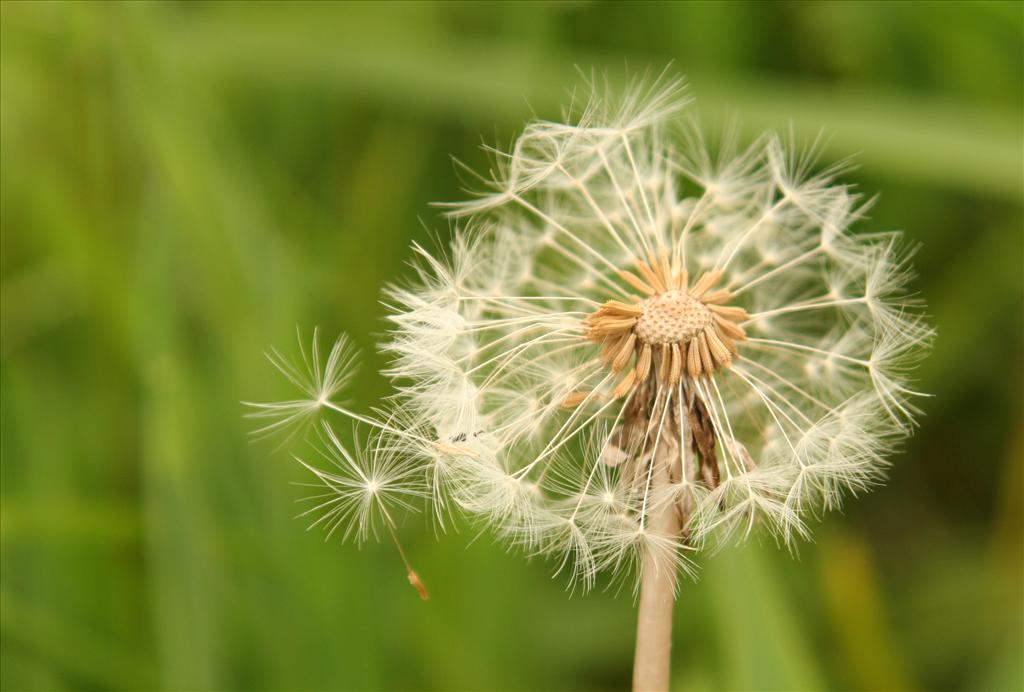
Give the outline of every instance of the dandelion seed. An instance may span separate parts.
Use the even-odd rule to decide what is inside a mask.
[[[261,425],[254,431],[254,435],[266,435],[284,430],[293,434],[308,428],[310,423],[323,409],[335,406],[334,399],[349,382],[354,373],[355,353],[344,335],[338,337],[324,360],[320,354],[319,330],[315,328],[308,350],[298,329],[299,358],[288,358],[275,348],[267,353],[267,359],[299,391],[303,398],[274,402],[242,402],[255,410],[248,417],[261,421]]]

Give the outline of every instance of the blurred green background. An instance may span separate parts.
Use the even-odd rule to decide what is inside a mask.
[[[372,347],[384,328],[378,290],[407,271],[408,243],[450,230],[428,203],[465,198],[449,154],[482,169],[480,142],[507,142],[531,113],[554,118],[582,67],[620,76],[673,63],[688,78],[705,122],[738,112],[748,135],[792,122],[801,136],[829,133],[826,159],[858,154],[861,189],[881,196],[865,229],[903,228],[921,247],[916,266],[940,336],[919,374],[929,398],[920,431],[894,460],[890,484],[825,519],[796,559],[767,540],[703,559],[699,582],[685,584],[677,614],[674,685],[680,689],[1021,689],[1024,644],[1022,590],[1022,81],[1024,14],[1021,3],[379,4],[1,3],[0,160],[2,223],[0,683],[4,689],[615,689],[629,684],[634,622],[629,594],[568,595],[548,564],[523,561],[466,528],[437,540],[416,516],[401,527],[408,551],[434,597],[422,604],[407,584],[392,546],[329,544],[294,518],[303,471],[271,442],[250,441],[239,401],[284,393],[262,353],[270,344],[293,347],[295,324],[354,335],[366,358],[350,398],[366,408],[389,390]]]

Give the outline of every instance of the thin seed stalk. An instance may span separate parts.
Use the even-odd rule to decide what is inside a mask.
[[[672,623],[677,577],[674,563],[648,551],[643,559],[633,676],[633,691],[638,692],[668,692],[671,666]],[[652,497],[662,497],[670,482],[670,469],[674,462],[678,467],[681,451],[674,444],[660,445],[654,457],[650,491]],[[660,535],[678,537],[682,531],[675,503],[665,502],[650,511],[647,518],[649,530]]]

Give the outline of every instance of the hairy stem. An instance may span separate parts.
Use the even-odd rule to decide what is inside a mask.
[[[648,550],[643,560],[633,677],[633,691],[638,692],[667,692],[670,684],[672,621],[676,582],[676,570],[673,562]],[[673,445],[663,445],[655,456],[650,491],[654,497],[663,497],[663,491],[670,482],[670,466],[674,461],[678,466],[681,450]],[[675,503],[666,502],[648,513],[648,531],[664,536],[678,537],[681,529]]]

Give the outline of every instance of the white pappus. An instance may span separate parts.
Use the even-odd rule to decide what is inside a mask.
[[[319,522],[360,539],[372,534],[375,520],[395,532],[393,514],[420,497],[430,504],[441,528],[453,511],[466,513],[528,553],[552,554],[560,570],[587,589],[600,571],[634,577],[646,569],[691,569],[693,552],[747,536],[760,524],[786,544],[807,534],[807,518],[839,506],[845,494],[863,492],[881,480],[889,451],[911,430],[916,411],[910,373],[933,337],[919,302],[906,288],[913,274],[899,233],[856,230],[868,206],[851,186],[838,181],[847,165],[815,170],[816,147],[800,152],[789,139],[768,133],[743,147],[733,126],[711,142],[686,112],[688,101],[681,81],[663,78],[635,85],[618,99],[597,88],[560,122],[531,121],[509,151],[494,151],[495,166],[472,201],[448,206],[459,225],[449,246],[436,253],[415,245],[414,277],[386,289],[390,331],[383,345],[396,393],[373,412],[360,414],[334,401],[353,363],[342,339],[322,363],[314,349],[292,364],[275,354],[271,359],[304,392],[300,400],[258,406],[268,431],[293,425],[321,412],[353,421],[370,441],[347,450],[325,421],[321,433],[336,470],[328,472],[303,459],[325,488]]]

